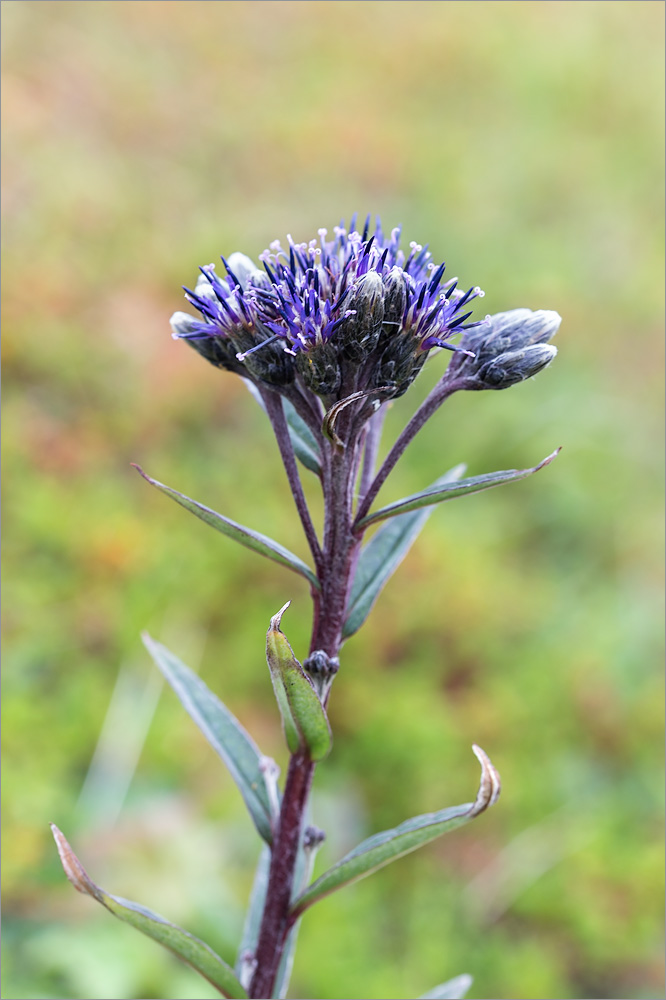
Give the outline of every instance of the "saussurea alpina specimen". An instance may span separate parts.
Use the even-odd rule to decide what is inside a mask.
[[[483,749],[473,746],[482,770],[476,801],[413,818],[366,840],[312,882],[313,855],[325,835],[305,820],[315,766],[330,752],[332,736],[326,710],[343,643],[362,626],[381,590],[407,552],[435,504],[529,476],[551,462],[556,452],[532,468],[464,477],[465,466],[455,466],[422,491],[384,506],[374,506],[380,488],[415,435],[453,392],[506,389],[546,368],[557,352],[549,343],[561,323],[556,312],[515,309],[470,322],[472,303],[483,294],[478,287],[460,290],[455,279],[444,281],[444,264],[435,265],[427,248],[412,242],[407,253],[399,248],[400,229],[385,236],[379,224],[357,231],[354,218],[348,230],[337,226],[330,241],[326,229],[308,243],[274,243],[261,257],[263,269],[239,252],[224,260],[224,275],[208,264],[185,296],[198,315],[177,311],[170,320],[174,337],[185,341],[210,363],[242,378],[271,423],[311,556],[311,566],[265,535],[239,524],[141,472],[148,481],[213,528],[307,579],[311,589],[313,620],[310,647],[301,664],[281,628],[288,602],[270,620],[266,640],[266,657],[290,757],[286,778],[280,787],[278,768],[205,684],[165,647],[146,635],[146,647],[185,708],[233,775],[263,844],[235,969],[226,964],[208,945],[143,907],[105,892],[92,882],[58,829],[53,828],[66,874],[77,888],[190,963],[227,998],[285,997],[299,922],[305,911],[320,899],[476,817],[498,799],[500,778]],[[377,457],[387,404],[407,391],[430,355],[450,351],[450,359],[437,383],[395,440],[378,469]],[[317,535],[302,488],[300,464],[321,485],[324,507],[322,535]],[[472,980],[464,974],[426,993],[426,997],[463,997]]]

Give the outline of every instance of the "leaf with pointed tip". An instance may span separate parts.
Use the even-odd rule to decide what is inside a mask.
[[[223,760],[237,785],[260,835],[269,845],[272,841],[272,817],[271,798],[266,783],[272,778],[268,771],[269,759],[264,757],[250,736],[237,719],[197,675],[164,646],[145,633],[142,637],[148,651],[186,710],[213,748]]]
[[[305,577],[316,590],[321,588],[313,571],[297,556],[273,540],[262,534],[239,524],[173,489],[148,476],[139,465],[132,463],[143,478],[210,526],[243,545]]]
[[[467,478],[454,483],[441,486],[434,484],[426,490],[395,502],[364,517],[354,526],[358,528],[365,527],[375,522],[407,512],[507,483],[523,479],[533,474],[552,462],[561,449],[559,448],[534,467],[522,470],[508,470]]]
[[[289,749],[292,754],[305,750],[313,761],[320,761],[329,753],[332,740],[330,724],[324,708],[311,680],[304,671],[280,627],[282,615],[291,602],[287,602],[271,620],[266,642],[266,653],[275,695],[282,718],[284,734]]]
[[[385,584],[401,562],[432,512],[432,505],[421,510],[412,511],[398,515],[380,528],[361,552],[350,595],[348,614],[343,628],[342,637],[347,638],[354,634],[363,624]],[[466,466],[461,464],[446,472],[434,485],[438,486],[458,481],[464,473]]]
[[[310,906],[337,889],[365,877],[406,854],[473,819],[496,801],[500,792],[500,781],[498,773],[483,750],[474,744],[473,750],[481,764],[481,781],[475,802],[448,808],[440,811],[411,818],[393,829],[379,833],[365,840],[313,883],[295,902],[292,909],[292,917],[299,916]]]
[[[207,980],[225,997],[235,1000],[247,1000],[247,995],[231,968],[204,942],[145,907],[106,892],[92,881],[64,836],[55,825],[50,824],[66,876],[78,891],[91,897],[100,903],[119,919],[142,932],[175,954],[191,966]]]
[[[421,996],[418,1000],[463,1000],[472,984],[472,977],[466,974],[463,974],[437,986],[427,993]]]

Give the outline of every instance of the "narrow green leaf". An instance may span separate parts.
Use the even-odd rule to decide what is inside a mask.
[[[295,455],[307,469],[320,476],[322,472],[319,448],[314,435],[289,401],[283,398],[283,406],[288,429]]]
[[[472,984],[472,977],[466,974],[463,974],[439,985],[420,997],[419,1000],[463,1000]]]
[[[296,901],[291,914],[300,916],[304,910],[331,892],[366,876],[434,839],[466,823],[485,810],[497,800],[501,787],[498,773],[483,750],[474,744],[473,750],[481,764],[481,781],[475,802],[448,808],[441,811],[412,818],[393,829],[379,833],[365,840],[313,883]]]
[[[239,524],[150,477],[135,463],[134,466],[143,478],[207,524],[243,545],[305,577],[317,590],[321,588],[313,571],[297,556],[273,540],[262,534]]]
[[[278,804],[273,805],[267,784],[271,779],[269,758],[265,758],[243,726],[202,680],[164,646],[144,633],[143,641],[154,661],[178,697],[185,709],[226,765],[238,787],[260,835],[269,845],[272,841],[272,816]],[[277,801],[277,787],[274,797]]]
[[[312,682],[296,658],[286,637],[280,629],[281,618],[290,601],[272,618],[267,634],[266,649],[267,660],[276,697],[281,714],[286,741],[291,754],[306,749],[312,760],[318,761],[324,758],[330,750],[332,738],[329,721]]]
[[[395,502],[368,515],[360,520],[356,526],[358,528],[410,511],[494,487],[506,483],[524,479],[548,465],[557,455],[561,449],[559,448],[534,467],[522,470],[514,470],[502,471],[469,478],[447,485],[439,486],[435,484],[421,492]]]
[[[361,552],[350,595],[348,614],[343,629],[342,638],[347,638],[356,632],[365,621],[383,587],[401,562],[432,512],[432,505],[423,509],[398,515],[380,528]],[[443,475],[433,486],[438,486],[457,481],[464,473],[466,465],[458,465]]]
[[[247,995],[231,968],[204,942],[145,907],[108,893],[92,882],[64,836],[55,825],[50,824],[66,876],[78,891],[90,896],[101,904],[120,920],[134,927],[168,949],[190,965],[226,997],[236,1000],[246,1000]]]
[[[271,852],[266,845],[262,845],[262,849],[258,861],[256,869],[242,936],[237,955],[235,970],[238,977],[242,984],[247,986],[251,979],[255,965],[254,957],[256,950],[264,907],[267,889],[271,859]]]

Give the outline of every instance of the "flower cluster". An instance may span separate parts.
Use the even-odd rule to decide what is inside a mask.
[[[185,288],[187,300],[201,313],[200,319],[179,311],[170,319],[174,337],[184,339],[210,362],[282,392],[296,380],[323,399],[327,407],[355,392],[376,392],[383,400],[401,395],[416,377],[430,351],[438,347],[469,354],[468,348],[451,343],[451,337],[475,326],[466,322],[472,314],[466,308],[481,292],[480,288],[459,291],[456,278],[443,282],[445,264],[435,265],[428,249],[413,242],[407,255],[399,248],[400,230],[395,228],[386,238],[378,220],[371,234],[369,217],[360,233],[353,218],[349,230],[339,225],[329,241],[326,229],[319,230],[319,239],[297,244],[290,238],[286,250],[276,241],[261,255],[262,271],[244,254],[234,253],[225,261],[226,277],[219,277],[213,264],[203,267],[194,290]]]

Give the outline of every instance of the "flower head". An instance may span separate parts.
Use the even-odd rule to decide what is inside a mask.
[[[437,348],[468,352],[450,341],[452,336],[470,328],[468,304],[482,292],[477,287],[461,293],[455,279],[443,283],[445,264],[435,265],[428,248],[412,242],[407,255],[400,248],[400,229],[396,228],[386,237],[378,220],[371,234],[369,217],[360,233],[354,216],[348,231],[343,225],[336,227],[330,240],[326,229],[319,230],[318,239],[296,244],[289,236],[286,249],[276,240],[261,256],[264,272],[243,254],[233,254],[225,264],[227,276],[220,279],[212,264],[204,267],[194,290],[185,289],[187,299],[201,314],[200,320],[179,312],[172,317],[173,337],[185,339],[212,363],[280,389],[297,379],[330,404],[356,391],[381,390],[384,399],[402,394],[417,375],[430,351]]]

